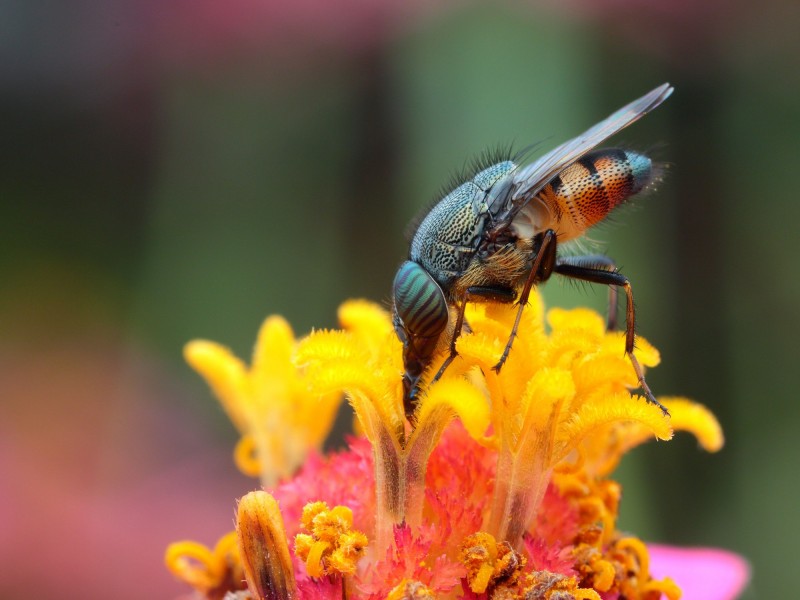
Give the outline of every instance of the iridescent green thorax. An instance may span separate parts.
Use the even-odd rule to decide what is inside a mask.
[[[446,287],[466,270],[478,246],[479,241],[486,227],[487,220],[491,215],[490,209],[493,202],[493,187],[515,169],[516,165],[510,161],[503,161],[480,171],[471,180],[461,184],[434,206],[419,226],[411,244],[410,259],[424,267],[440,285]]]

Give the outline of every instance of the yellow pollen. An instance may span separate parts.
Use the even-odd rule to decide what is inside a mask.
[[[467,579],[471,590],[476,593],[484,593],[492,583],[498,580],[502,580],[503,584],[510,586],[515,585],[526,563],[526,559],[511,548],[507,542],[497,542],[493,536],[485,532],[478,532],[465,538],[461,545],[460,560],[467,569]]]
[[[306,533],[298,533],[295,537],[295,554],[305,562],[308,573],[312,578],[335,574],[348,575],[355,573],[357,562],[364,554],[368,541],[364,533],[352,529],[353,519],[352,511],[347,506],[336,506],[331,510],[325,502],[318,501],[305,505],[301,519],[301,527]]]
[[[401,583],[394,587],[387,596],[385,600],[434,600],[436,597],[431,590],[420,582],[404,579]]]
[[[313,543],[306,559],[306,565],[309,575],[313,577],[319,577],[323,575],[324,571],[322,564],[322,558],[325,551],[332,547],[329,542],[318,541]]]
[[[601,600],[599,594],[594,589],[580,588],[576,578],[546,571],[533,571],[525,576],[525,586],[521,594],[511,597],[523,599],[531,598],[552,600],[566,598],[588,600]]]

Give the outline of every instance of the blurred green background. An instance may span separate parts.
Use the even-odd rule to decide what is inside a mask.
[[[621,524],[651,541],[728,547],[748,557],[754,569],[750,598],[789,597],[794,586],[793,543],[800,535],[797,375],[800,289],[796,242],[800,212],[795,189],[800,133],[800,10],[793,0],[759,3],[623,0],[490,4],[469,3],[180,1],[164,3],[117,0],[61,6],[18,2],[3,7],[0,46],[0,438],[1,596],[97,597],[109,590],[115,598],[170,597],[183,591],[160,565],[166,543],[186,536],[210,543],[231,527],[233,500],[255,484],[228,471],[235,434],[200,379],[182,362],[181,345],[196,336],[220,341],[247,358],[261,320],[271,312],[286,315],[298,332],[335,325],[336,306],[350,296],[387,302],[392,279],[407,250],[404,228],[465,160],[496,144],[555,146],[665,80],[677,88],[671,100],[615,140],[669,163],[665,183],[593,235],[635,284],[640,332],[661,350],[663,363],[647,376],[655,393],[687,395],[709,406],[723,423],[728,443],[719,455],[705,455],[689,436],[641,448],[627,457],[619,474],[625,490]],[[543,292],[549,305],[604,307],[605,290],[586,292],[552,281]]]

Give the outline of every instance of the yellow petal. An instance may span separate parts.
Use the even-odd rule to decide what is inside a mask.
[[[647,402],[642,398],[624,393],[611,395],[598,395],[584,402],[579,409],[566,421],[561,424],[557,436],[557,450],[555,454],[556,461],[560,461],[585,437],[593,431],[607,424],[617,422],[637,422],[648,428],[657,439],[667,440],[672,437],[672,430],[669,424],[669,420],[658,407]]]
[[[482,439],[489,425],[489,408],[486,397],[471,383],[463,379],[451,377],[442,379],[429,388],[428,394],[421,399],[415,414],[415,419],[418,426],[428,421],[436,412],[437,407],[444,405],[448,406],[459,418],[473,439]]]
[[[267,376],[282,376],[292,370],[291,357],[295,342],[294,334],[288,322],[280,316],[271,316],[264,321],[259,331],[253,355],[252,372],[260,377]]]
[[[715,416],[704,406],[684,398],[676,397],[658,398],[667,408],[671,415],[670,423],[675,431],[687,431],[694,434],[700,444],[707,452],[718,452],[724,444],[724,436],[720,425]]]
[[[348,399],[355,413],[362,430],[373,446],[390,441],[395,453],[399,453],[404,445],[405,433],[405,417],[403,411],[394,410],[387,413],[383,408],[389,403],[388,399],[376,402],[369,396],[358,390],[349,390]]]
[[[461,335],[457,341],[457,349],[461,358],[471,364],[475,364],[486,370],[491,369],[497,362],[501,355],[505,341],[501,342],[500,339],[490,335],[486,335],[481,331],[478,333],[474,333],[470,335]]]
[[[352,332],[362,339],[379,345],[385,340],[387,333],[393,332],[393,327],[389,313],[381,308],[378,304],[364,300],[347,300],[339,307],[338,318],[341,325],[345,330]]]
[[[551,308],[547,313],[547,320],[554,333],[563,330],[583,330],[595,336],[602,336],[605,332],[605,324],[601,316],[597,313],[589,309],[579,308],[569,310],[558,308]]]
[[[246,433],[248,429],[248,421],[244,405],[250,397],[250,388],[244,364],[227,348],[213,342],[202,340],[195,340],[187,344],[184,349],[184,355],[187,362],[204,378],[220,401],[224,409],[233,423],[241,433]]]
[[[558,421],[557,414],[554,419],[553,412],[560,403],[570,400],[575,393],[575,388],[571,373],[561,369],[543,369],[535,373],[531,379],[526,390],[521,411],[525,416],[519,436],[527,436],[529,431],[548,432],[553,436],[555,426]]]
[[[367,349],[349,332],[321,330],[312,333],[299,342],[294,361],[300,366],[314,362],[321,362],[340,359],[351,360],[364,365],[371,361],[371,356]]]
[[[656,366],[660,363],[661,359],[659,351],[643,337],[636,335],[634,354],[643,366],[648,367],[652,367]]]
[[[604,353],[598,352],[577,361],[572,371],[576,387],[580,393],[588,394],[601,388],[619,389],[625,386],[634,387],[638,385],[636,374],[630,360],[622,353]]]

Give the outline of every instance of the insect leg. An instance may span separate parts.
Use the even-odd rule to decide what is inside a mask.
[[[513,289],[501,287],[477,286],[471,286],[466,289],[463,300],[460,305],[454,330],[450,345],[450,354],[431,381],[431,384],[439,380],[449,366],[458,354],[456,348],[456,341],[460,335],[465,322],[464,316],[467,302],[477,297],[486,300],[491,300],[503,303],[511,303],[515,300],[516,295]]]
[[[601,254],[595,254],[558,258],[558,264],[566,265],[616,273],[617,269],[615,262],[608,256]],[[609,295],[609,300],[607,316],[607,330],[612,331],[616,331],[618,325],[617,321],[618,309],[618,289],[616,285],[608,285]]]
[[[636,373],[639,384],[648,402],[658,406],[666,416],[670,414],[667,410],[655,397],[645,380],[643,369],[633,352],[635,344],[635,310],[631,285],[627,277],[617,272],[578,266],[564,263],[560,263],[555,266],[555,272],[567,277],[585,281],[623,288],[626,295],[626,338],[625,351],[629,357]]]
[[[508,341],[498,362],[493,368],[495,372],[499,373],[509,354],[520,323],[523,310],[527,305],[529,296],[534,283],[545,280],[549,277],[554,267],[556,256],[556,233],[552,230],[547,230],[543,234],[530,271],[518,300],[519,308]]]

